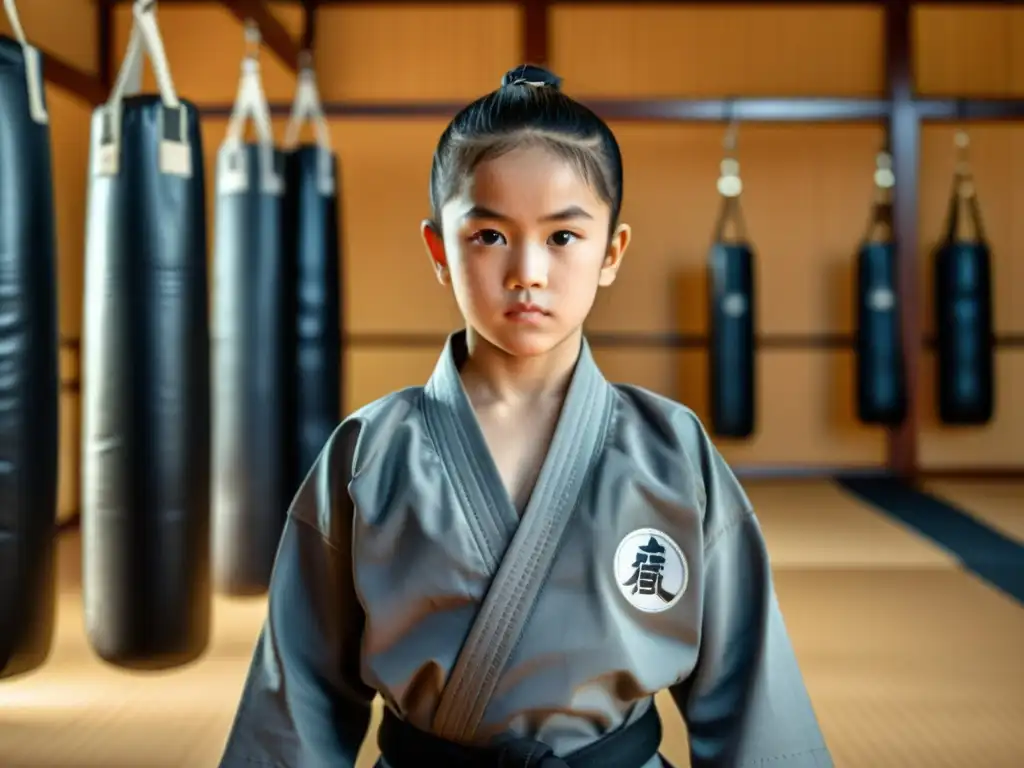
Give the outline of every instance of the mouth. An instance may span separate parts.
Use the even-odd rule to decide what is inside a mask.
[[[539,306],[534,304],[521,302],[510,307],[505,314],[510,317],[541,317],[550,314]]]

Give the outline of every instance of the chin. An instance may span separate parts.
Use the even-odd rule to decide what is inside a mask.
[[[553,330],[518,328],[505,328],[489,329],[485,336],[490,343],[510,356],[527,358],[545,355],[559,346],[569,334]]]

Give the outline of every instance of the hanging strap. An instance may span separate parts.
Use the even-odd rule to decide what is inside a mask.
[[[44,89],[44,79],[42,69],[40,53],[37,49],[29,44],[25,35],[14,0],[3,0],[6,15],[16,40],[22,48],[25,63],[27,92],[31,119],[38,124],[44,125],[49,123],[48,113],[45,104]]]
[[[224,194],[236,193],[249,189],[249,173],[244,139],[247,122],[251,119],[256,130],[258,147],[261,157],[259,187],[261,192],[271,194],[282,194],[284,186],[283,177],[276,167],[274,138],[270,110],[262,84],[259,56],[261,37],[257,24],[250,19],[245,22],[245,35],[247,51],[242,63],[238,90],[219,159],[218,178],[218,192]]]
[[[720,165],[720,175],[716,185],[722,200],[718,218],[715,225],[713,237],[715,243],[738,242],[746,242],[746,227],[740,203],[740,197],[743,187],[740,175],[740,165],[737,157],[738,125],[733,119],[726,133],[724,143],[725,155]],[[732,234],[726,231],[732,224]]]
[[[191,146],[188,141],[188,110],[178,99],[156,18],[156,0],[135,0],[133,7],[133,24],[126,52],[109,98],[99,109],[102,121],[102,131],[99,147],[94,155],[93,174],[101,176],[116,176],[120,170],[123,99],[136,94],[141,85],[141,72],[144,56],[148,58],[152,66],[163,108],[159,114],[159,137],[158,167],[161,173],[187,178],[192,177],[193,167]]]
[[[955,143],[957,154],[952,191],[947,219],[946,242],[984,243],[985,238],[974,179],[969,159],[970,138],[966,130],[960,129],[955,136]]]
[[[895,182],[892,157],[887,148],[883,150],[876,155],[874,178],[875,192],[865,242],[874,244],[891,242],[893,235],[893,210],[892,193]]]
[[[328,124],[321,104],[311,52],[303,51],[300,57],[300,70],[290,119],[286,130],[285,145],[289,150],[298,147],[302,127],[307,122],[313,126],[318,152],[318,171],[317,182],[318,192],[323,196],[332,196],[335,192],[335,183],[333,170],[331,138]]]

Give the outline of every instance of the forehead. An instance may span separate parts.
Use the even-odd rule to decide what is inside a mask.
[[[585,178],[580,168],[570,160],[543,146],[528,146],[518,148],[478,163],[463,185],[461,191],[451,202],[456,208],[464,210],[476,205],[502,211],[512,218],[521,215],[531,217],[538,211],[549,212],[579,205],[597,218],[607,207]]]

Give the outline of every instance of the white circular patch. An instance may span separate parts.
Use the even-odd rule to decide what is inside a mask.
[[[621,593],[632,606],[644,612],[653,613],[664,611],[675,605],[685,592],[688,582],[688,564],[680,547],[665,533],[650,527],[633,531],[623,538],[616,551],[614,561],[615,578]]]

